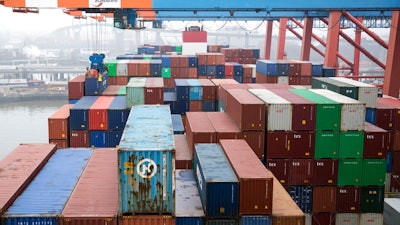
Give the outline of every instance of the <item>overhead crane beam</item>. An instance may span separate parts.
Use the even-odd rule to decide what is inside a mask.
[[[315,51],[320,55],[323,57],[325,56],[325,54],[315,46],[311,44],[310,43],[310,48],[311,48]],[[292,28],[288,27],[290,28],[286,28],[290,31],[295,35],[298,39],[303,40],[303,37],[297,32]]]

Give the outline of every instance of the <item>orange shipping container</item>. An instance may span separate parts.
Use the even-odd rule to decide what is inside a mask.
[[[70,112],[71,107],[72,108],[73,104],[68,104],[64,105],[60,108],[52,115],[48,118],[48,135],[49,139],[56,139],[67,140],[69,135],[68,133],[69,131],[69,123],[68,123]]]
[[[123,216],[118,218],[118,225],[174,225],[176,224],[176,220],[174,217],[166,215],[135,215],[133,216]]]
[[[89,109],[89,119],[88,117],[89,123],[89,130],[108,130],[108,109],[111,103],[114,99],[116,97],[112,96],[99,96],[98,98]]]
[[[207,115],[206,112],[187,112],[186,115],[186,124],[185,126],[187,139],[189,144],[189,147],[191,151],[191,154],[194,155],[194,144],[201,143],[216,143],[216,132],[214,128],[209,120]]]
[[[176,169],[192,169],[192,163],[193,157],[191,154],[187,140],[186,136],[183,134],[175,134],[174,137],[176,160],[175,165]]]

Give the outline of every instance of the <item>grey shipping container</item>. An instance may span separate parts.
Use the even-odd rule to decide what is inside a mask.
[[[384,201],[384,213],[383,211],[384,219],[384,224],[389,225],[396,225],[399,223],[400,219],[400,198],[385,198]]]

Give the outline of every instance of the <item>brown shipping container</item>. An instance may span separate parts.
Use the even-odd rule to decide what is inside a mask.
[[[316,112],[316,104],[286,89],[280,88],[269,89],[270,90],[285,99],[291,102],[292,108],[292,130],[308,130],[312,131],[315,130]]]
[[[181,67],[179,65],[179,55],[171,55],[170,58],[170,67],[173,68],[177,68]]]
[[[85,95],[85,75],[80,75],[76,77],[68,82],[68,99],[71,100],[78,100]]]
[[[227,107],[227,98],[228,94],[227,90],[232,89],[242,89],[246,90],[250,88],[249,87],[247,84],[220,84],[218,88],[218,100],[222,101]]]
[[[187,112],[186,115],[186,125],[185,127],[187,139],[189,144],[189,148],[193,157],[194,153],[194,144],[201,143],[216,143],[216,132],[214,128],[209,120],[207,115],[206,112]]]
[[[299,63],[292,60],[281,60],[284,62],[288,64],[289,68],[288,76],[300,76],[302,71],[301,70],[301,64],[299,64]]]
[[[389,130],[393,129],[394,123],[395,114],[397,113],[397,109],[394,108],[394,106],[390,106],[385,104],[380,101],[380,98],[377,98],[376,109],[376,126],[386,130]]]
[[[243,78],[252,78],[253,69],[254,68],[248,65],[243,65]]]
[[[64,140],[68,139],[69,133],[68,135],[69,127],[69,121],[68,123],[70,112],[71,107],[72,108],[73,104],[66,104],[62,106],[57,110],[57,111],[48,118],[48,135],[49,139],[64,139]]]
[[[57,149],[68,148],[69,146],[69,140],[67,139],[62,140],[58,139],[49,139],[49,143],[52,144],[56,144]]]
[[[202,112],[202,101],[200,100],[190,100],[189,103],[189,111],[192,112]]]
[[[146,81],[144,91],[144,100],[145,104],[163,104],[164,102],[164,85],[163,78],[159,77],[150,77],[146,79]]]
[[[301,69],[301,73],[300,76],[311,76],[312,74],[312,63],[310,62],[299,60],[291,60],[292,62],[300,64]]]
[[[150,76],[150,60],[140,60],[139,67],[139,76]]]
[[[175,67],[171,67],[170,70],[170,74],[171,78],[180,78],[180,68]]]
[[[392,172],[400,172],[400,151],[392,151]]]
[[[207,53],[196,53],[196,55],[198,59],[198,65],[207,65]]]
[[[127,85],[128,81],[129,81],[129,77],[125,76],[117,76],[116,79],[116,85]]]
[[[363,158],[381,158],[385,159],[387,151],[389,151],[389,142],[388,144],[389,136],[389,132],[381,128],[369,123],[365,122],[364,131],[364,145]]]
[[[342,213],[356,213],[360,212],[360,194],[361,192],[359,187],[351,186],[346,186],[344,187],[338,187],[337,190],[337,212]]]
[[[254,130],[263,131],[265,128],[265,106],[263,102],[246,90],[238,89],[231,89],[227,91],[228,93],[226,108],[226,112],[230,115],[237,124],[242,131],[247,131]]]
[[[315,131],[292,131],[294,132],[290,132],[291,136],[289,139],[291,141],[289,147],[290,145],[290,151],[292,159],[293,158],[314,158],[315,135]]]
[[[320,213],[316,213],[312,214],[312,223],[310,224],[317,225],[335,225],[336,223],[335,213],[326,213],[322,212]],[[340,225],[342,225],[341,223]]]
[[[89,147],[89,131],[87,130],[71,130],[70,133],[70,139],[69,137],[70,143],[70,147]]]
[[[313,212],[336,212],[336,187],[330,186],[314,186],[313,189]]]
[[[56,144],[20,144],[11,152],[0,161],[0,178],[1,176],[0,188],[1,192],[0,197],[0,216],[3,215],[16,199],[20,195],[46,163],[56,150]]]
[[[225,140],[220,140],[220,144],[226,155],[239,181],[239,191],[240,189],[239,198],[239,215],[270,215],[272,211],[273,176],[271,172],[265,168],[265,167],[245,140],[231,140],[227,139]]]
[[[187,76],[185,77],[195,79],[199,76],[198,75],[197,67],[190,67],[188,68],[187,69]]]
[[[266,158],[269,159],[285,159],[291,158],[291,153],[290,144],[291,132],[279,131],[268,131],[266,135]]]
[[[119,91],[123,85],[110,85],[103,91],[102,95],[105,96],[117,96]],[[110,79],[110,78],[111,77],[107,78]]]
[[[383,104],[385,104],[391,107],[395,108],[395,111],[393,119],[394,121],[393,129],[400,129],[400,101],[397,99],[392,98],[388,97],[383,97],[385,98],[379,98],[376,100]]]
[[[292,159],[290,165],[289,185],[313,185],[313,172],[314,164],[313,159]]]
[[[219,142],[219,140],[224,139],[238,139],[242,138],[240,130],[236,124],[233,121],[229,115],[225,112],[208,112],[206,113],[207,115],[209,120],[214,128],[216,132],[216,142]]]
[[[192,163],[193,157],[191,154],[187,140],[186,136],[183,134],[176,134],[175,136],[174,134],[175,151],[175,155],[176,159],[175,164],[176,169],[192,169]]]
[[[288,159],[267,159],[265,165],[266,163],[266,167],[274,174],[281,184],[285,186],[288,185],[289,176],[290,172],[289,170],[291,161]]]
[[[209,79],[198,79],[201,84],[203,93],[202,94],[202,100],[216,100],[216,96],[217,88],[215,84]]]
[[[273,183],[273,196],[272,221],[272,225],[305,225],[305,216],[304,214],[285,189],[274,176]]]
[[[170,89],[175,88],[175,79],[173,78],[163,78],[164,86],[164,88]]]
[[[256,154],[260,159],[265,160],[265,132],[263,131],[243,131],[241,134],[241,136],[251,147]]]
[[[310,76],[291,76],[293,77],[289,77],[289,85],[311,85],[311,81],[312,77]]]
[[[117,225],[118,197],[118,163],[117,150],[113,148],[99,148],[94,151],[87,164],[71,195],[68,200],[61,214],[60,225],[84,225],[88,224],[95,225]]]
[[[316,185],[330,185],[335,186],[337,185],[338,167],[338,161],[334,159],[314,159],[314,175],[313,184]]]
[[[118,217],[118,225],[175,225],[176,221],[175,217],[168,215],[136,215],[132,216],[126,216]]]
[[[139,65],[141,60],[129,60],[128,65],[128,76],[132,77],[133,76],[140,76],[139,71]]]
[[[265,75],[258,72],[256,72],[256,83],[268,83],[267,80],[268,77]],[[273,83],[277,83],[277,76],[276,78],[276,82],[270,82]]]
[[[89,124],[89,130],[108,130],[108,109],[111,103],[115,98],[114,96],[99,96],[97,99],[89,109],[89,114],[88,112],[89,120],[88,118]]]
[[[393,133],[392,138],[391,142],[392,140],[392,146],[391,146],[393,151],[400,151],[400,130],[394,130]]]
[[[177,66],[182,67],[189,67],[189,57],[186,55],[178,55],[178,61],[179,65]]]
[[[180,78],[189,78],[188,73],[188,69],[187,67],[181,68],[183,67],[179,67],[178,69],[177,67],[178,71],[177,77]]]
[[[226,79],[209,79],[215,84],[216,88],[216,100],[219,100],[219,86],[222,84],[239,84],[239,82],[238,82],[232,78],[233,79],[230,79],[226,77],[224,78]]]
[[[108,80],[108,85],[117,85],[117,77],[116,76],[110,77],[109,75]]]
[[[394,172],[391,174],[390,185],[390,190],[388,191],[393,192],[400,192],[400,172]]]

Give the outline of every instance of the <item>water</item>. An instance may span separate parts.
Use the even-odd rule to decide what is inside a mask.
[[[48,118],[63,105],[68,103],[67,100],[59,100],[55,101],[31,101],[11,103],[4,104],[0,104],[0,160],[2,159],[18,146],[20,143],[48,143]]]

